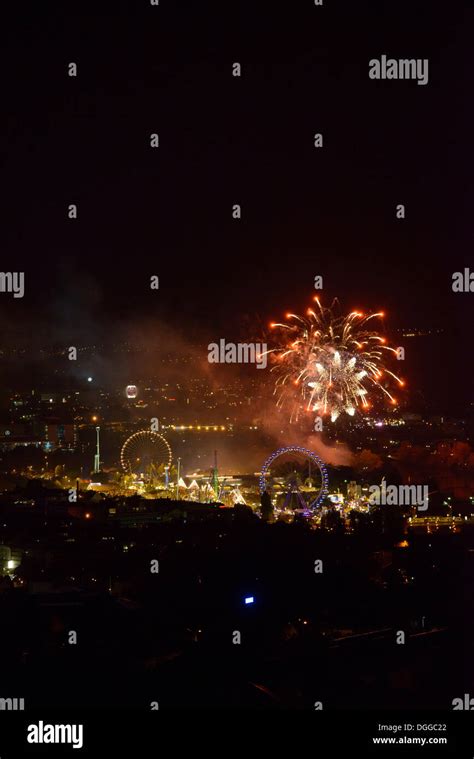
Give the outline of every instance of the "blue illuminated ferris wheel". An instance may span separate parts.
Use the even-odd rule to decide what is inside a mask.
[[[328,473],[324,463],[317,454],[305,448],[298,446],[290,446],[280,448],[270,455],[263,465],[259,481],[260,493],[269,492],[273,499],[275,506],[283,510],[308,511],[316,509],[322,502],[328,491]]]

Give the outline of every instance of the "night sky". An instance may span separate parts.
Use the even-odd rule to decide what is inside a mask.
[[[311,2],[170,2],[72,2],[42,3],[25,2],[2,10],[2,222],[0,229],[3,271],[25,271],[26,291],[23,300],[0,294],[0,312],[7,341],[13,326],[54,338],[76,328],[99,331],[112,341],[116,325],[154,319],[198,340],[202,331],[216,338],[248,335],[248,324],[265,323],[288,310],[303,310],[314,293],[313,280],[318,273],[324,277],[323,301],[338,296],[344,308],[386,309],[389,327],[443,327],[443,337],[422,369],[441,397],[445,383],[458,386],[463,403],[471,399],[473,293],[452,294],[452,273],[474,264],[472,252],[472,147],[473,9],[467,3],[325,1],[321,8]],[[396,58],[429,58],[429,83],[422,87],[414,81],[370,81],[368,61],[383,54]],[[69,203],[78,203],[78,220],[67,220]],[[159,292],[148,289],[151,274],[160,276]],[[396,204],[406,205],[406,220],[395,219]],[[313,133],[323,133],[324,148],[314,149]],[[78,63],[78,78],[66,76],[69,62]],[[232,204],[242,205],[242,220],[232,219]],[[153,151],[148,136],[158,132],[161,146]],[[242,77],[232,77],[232,63],[242,64]]]

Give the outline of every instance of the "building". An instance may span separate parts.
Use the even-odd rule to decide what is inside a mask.
[[[15,571],[21,563],[22,556],[22,552],[14,548],[4,545],[0,545],[0,575],[3,576]]]
[[[44,423],[43,445],[45,449],[65,448],[71,450],[75,449],[77,444],[77,434],[76,425],[72,424],[65,424],[59,423],[55,420],[48,421]]]

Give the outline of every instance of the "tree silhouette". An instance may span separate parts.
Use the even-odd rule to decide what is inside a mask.
[[[272,520],[274,512],[273,505],[269,493],[265,490],[262,494],[260,499],[261,503],[261,515],[263,521],[268,522]]]

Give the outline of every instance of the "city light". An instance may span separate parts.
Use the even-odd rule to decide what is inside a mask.
[[[126,397],[129,399],[134,399],[137,397],[138,393],[138,389],[136,385],[128,385],[126,388]]]

